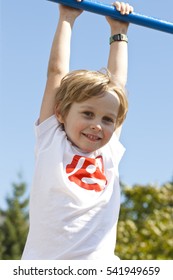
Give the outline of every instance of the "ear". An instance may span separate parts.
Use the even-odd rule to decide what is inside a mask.
[[[56,116],[58,120],[62,125],[64,122],[62,115],[59,113],[57,114],[56,115]]]
[[[60,112],[58,107],[56,107],[55,110],[55,114],[58,120],[62,125],[64,122],[63,118]]]

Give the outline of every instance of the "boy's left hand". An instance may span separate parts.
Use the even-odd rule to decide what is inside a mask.
[[[133,12],[134,11],[133,6],[129,5],[128,3],[120,2],[117,1],[112,4],[116,7],[117,12],[118,11],[123,15],[127,14],[125,15],[127,15]]]
[[[126,33],[129,23],[124,21],[120,21],[108,16],[106,16],[106,18],[108,22],[109,23],[111,28],[116,29],[116,28],[118,29],[122,29],[122,32],[125,33]],[[112,4],[114,7],[115,5],[116,10],[120,12],[123,15],[127,15],[133,12],[134,11],[133,6],[132,6],[127,3],[117,1]],[[121,30],[120,31],[121,33]]]

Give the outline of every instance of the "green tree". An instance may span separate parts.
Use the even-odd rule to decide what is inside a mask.
[[[4,247],[3,245],[4,237],[4,233],[0,230],[0,261],[3,257]],[[0,209],[0,229],[1,227],[4,221],[4,219],[2,211]]]
[[[147,185],[147,186],[134,185],[133,187],[122,186],[123,198],[123,202],[121,206],[120,217],[118,225],[118,235],[117,240],[116,253],[121,259],[142,260],[147,259],[145,260],[173,259],[173,182],[162,185],[163,186],[159,187]]]
[[[28,200],[29,199],[25,198],[26,192],[26,185],[24,182],[20,182],[20,183],[12,185],[12,196],[6,199],[7,205],[7,209],[3,211],[1,209],[0,214],[1,219],[0,226],[0,259],[7,260],[15,260],[20,259],[24,246],[26,240],[26,236],[28,231]]]

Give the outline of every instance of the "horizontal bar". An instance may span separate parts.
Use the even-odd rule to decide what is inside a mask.
[[[47,0],[54,2],[66,5],[67,6],[84,10],[98,14],[106,16],[109,16],[116,19],[132,23],[138,25],[165,32],[173,34],[173,23],[154,18],[139,14],[135,13],[134,12],[128,15],[122,15],[118,12],[114,6],[104,3],[96,1],[86,0],[81,1],[83,2],[78,2],[75,0]]]

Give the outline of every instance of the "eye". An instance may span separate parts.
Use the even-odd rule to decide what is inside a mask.
[[[104,118],[103,116],[103,121],[107,123],[114,123],[114,120],[112,118],[105,116]]]
[[[94,113],[90,111],[86,111],[82,112],[83,115],[88,118],[92,118],[94,115]]]

